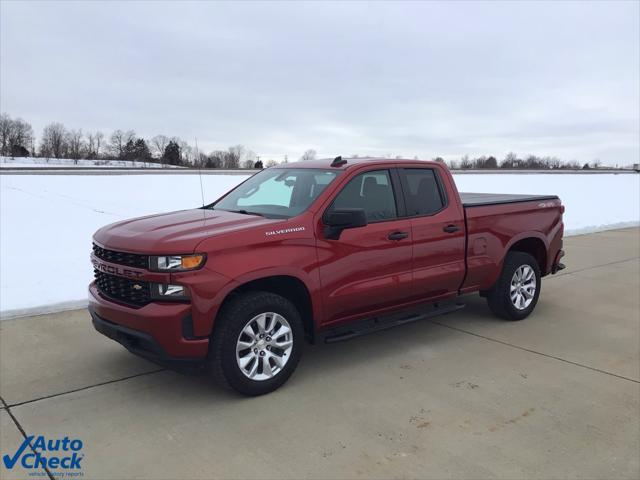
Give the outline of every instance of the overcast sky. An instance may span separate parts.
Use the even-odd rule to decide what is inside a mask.
[[[506,153],[552,155],[584,162],[596,159],[612,165],[638,162],[640,151],[640,2],[427,2],[320,3],[214,2],[16,2],[1,0],[1,31],[0,100],[2,112],[31,121],[38,136],[43,126],[53,120],[84,131],[130,129],[147,138],[160,134],[180,136],[208,151],[240,142],[266,159],[298,158],[309,147],[326,156],[357,154],[457,158],[465,154],[502,156]]]

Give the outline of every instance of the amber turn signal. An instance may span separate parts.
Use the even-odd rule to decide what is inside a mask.
[[[199,267],[203,263],[205,256],[200,254],[194,254],[196,255],[182,256],[181,259],[181,268],[186,270],[189,269],[194,269]]]

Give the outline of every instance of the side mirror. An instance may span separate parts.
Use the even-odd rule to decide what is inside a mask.
[[[362,227],[367,226],[367,219],[364,209],[355,208],[353,209],[336,209],[331,211],[326,214],[323,221],[325,225],[324,234],[327,239],[338,240],[341,234],[344,229]]]

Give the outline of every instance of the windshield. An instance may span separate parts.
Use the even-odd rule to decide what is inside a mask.
[[[303,212],[337,176],[338,172],[334,170],[312,169],[295,169],[272,168],[261,171],[237,187],[209,208],[231,211],[239,213],[260,215],[270,218],[290,218]]]

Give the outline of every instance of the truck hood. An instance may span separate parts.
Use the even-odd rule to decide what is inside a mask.
[[[183,253],[191,253],[202,240],[214,236],[274,223],[275,220],[253,215],[246,215],[219,210],[201,209],[192,209],[131,219],[111,224],[100,229],[94,235],[94,240],[105,248],[136,253],[154,254]]]

